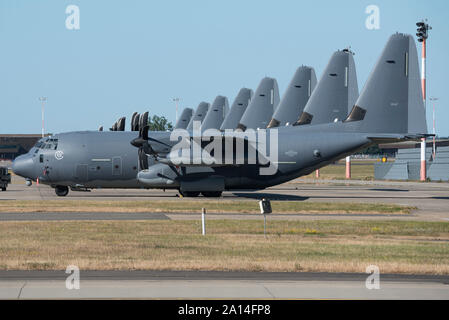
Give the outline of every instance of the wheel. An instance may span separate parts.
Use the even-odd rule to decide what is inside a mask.
[[[195,197],[199,196],[200,192],[192,191],[187,191],[181,192],[180,190],[180,194],[185,197]]]
[[[204,191],[206,192],[201,192],[204,197],[219,197],[223,194],[222,193],[221,191],[207,191],[209,192]]]
[[[69,192],[69,188],[66,186],[56,186],[55,188],[55,192],[57,196],[66,196],[68,193]]]
[[[5,187],[0,188],[3,190],[1,191],[6,191],[7,188]]]

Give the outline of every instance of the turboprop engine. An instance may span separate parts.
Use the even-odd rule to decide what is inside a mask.
[[[174,187],[180,183],[176,179],[178,175],[177,169],[173,166],[169,166],[165,164],[160,163],[150,166],[148,169],[140,171],[138,174],[138,179],[142,182],[149,187],[162,188],[169,187],[167,186]]]

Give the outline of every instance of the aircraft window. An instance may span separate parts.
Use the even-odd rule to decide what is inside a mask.
[[[266,95],[264,94],[260,94],[260,96],[264,97]]]
[[[44,157],[43,159],[43,154],[40,154],[39,160],[41,164],[42,162],[43,164]]]
[[[51,149],[52,148],[52,144],[50,143],[49,143],[45,145],[45,149]]]
[[[36,149],[35,152],[36,153],[40,150],[38,149]]]
[[[330,74],[329,75],[334,77],[338,75],[336,73],[332,73]]]
[[[296,88],[301,88],[301,85],[295,85]]]
[[[239,106],[243,106],[243,104],[242,103],[238,103]]]
[[[390,64],[395,64],[395,61],[393,60],[387,60],[386,62]]]

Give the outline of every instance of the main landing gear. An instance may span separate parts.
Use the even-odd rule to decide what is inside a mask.
[[[69,188],[66,186],[56,186],[55,188],[55,192],[57,196],[63,197],[67,195],[69,191]]]

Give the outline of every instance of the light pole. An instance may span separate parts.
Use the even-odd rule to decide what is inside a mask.
[[[433,150],[432,148],[433,153],[433,157],[431,158],[435,159],[436,147],[435,142],[436,128],[435,111],[435,105],[437,100],[438,102],[439,98],[434,97],[430,97],[429,100],[434,102],[432,103],[433,107],[432,117],[433,123]]]
[[[418,38],[418,42],[422,42],[422,74],[421,78],[422,84],[422,91],[424,107],[426,111],[426,43],[428,36],[428,31],[432,29],[427,23],[427,19],[421,21],[416,23],[417,27],[417,31],[416,35]],[[427,177],[426,170],[426,138],[421,138],[421,161],[420,180],[425,182]]]
[[[172,99],[172,101],[174,101],[176,105],[176,122],[175,120],[176,124],[178,120],[178,104],[180,100],[180,98],[176,98],[178,97]]]
[[[44,118],[45,102],[47,101],[47,97],[39,97],[39,101],[41,102],[41,110],[42,126],[42,137],[44,137],[44,130],[45,132],[44,127]]]

